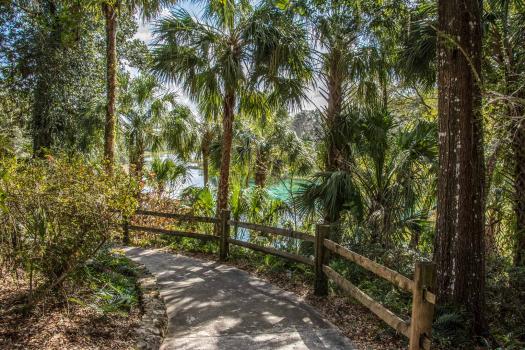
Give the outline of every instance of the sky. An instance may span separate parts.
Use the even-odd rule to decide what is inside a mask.
[[[138,22],[139,27],[135,37],[145,42],[146,44],[151,45],[153,37],[152,32],[153,22],[142,23],[140,19]],[[313,102],[304,101],[302,110],[309,110],[324,106],[325,102],[317,89],[313,89],[307,93],[308,98]],[[184,92],[181,88],[176,85],[167,86],[179,95],[180,102],[190,107],[193,113],[198,114],[197,108],[195,104]],[[190,1],[181,1],[177,7],[183,8],[193,16],[200,18],[202,12],[198,5]],[[159,17],[160,18],[169,14],[170,10],[166,8]]]

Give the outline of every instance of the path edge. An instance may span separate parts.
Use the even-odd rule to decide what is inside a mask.
[[[263,289],[271,294],[278,292],[279,296],[288,299],[291,303],[298,304],[305,309],[315,313],[328,327],[323,329],[338,333],[344,340],[346,346],[350,349],[357,349],[356,344],[353,343],[352,339],[348,338],[340,328],[326,317],[320,310],[313,305],[309,303],[307,299],[289,290],[284,289],[268,280],[256,275],[252,272],[243,269],[227,262],[222,262],[204,257],[187,254],[183,251],[178,251],[165,247],[153,247],[149,248],[134,246],[128,246],[125,248],[139,248],[144,250],[155,251],[159,253],[169,254],[175,256],[179,255],[179,256],[196,260],[213,265],[217,269],[233,269],[247,276],[251,279],[263,283],[257,287]],[[141,264],[134,260],[136,263]]]
[[[141,304],[143,310],[143,314],[139,325],[136,329],[137,338],[136,349],[143,350],[159,350],[166,333],[168,321],[166,307],[160,295],[156,277],[147,269],[145,265],[134,260],[130,259],[137,267],[137,286],[140,292]]]

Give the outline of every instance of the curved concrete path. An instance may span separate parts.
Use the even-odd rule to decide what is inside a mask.
[[[161,295],[167,307],[168,329],[161,350],[204,349],[245,350],[266,349],[354,349],[349,340],[323,318],[311,307],[301,301],[291,293],[279,289],[241,270],[229,266],[151,249],[125,248],[126,255],[135,261],[142,263],[156,276]]]

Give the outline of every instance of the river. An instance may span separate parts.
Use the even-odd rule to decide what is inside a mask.
[[[203,171],[197,163],[189,163],[188,174],[187,180],[183,183],[179,183],[171,187],[167,190],[172,198],[180,198],[184,190],[189,187],[204,187],[204,180]],[[290,184],[290,179],[286,178],[267,185],[267,191],[271,198],[281,200],[286,200],[291,197]],[[296,191],[301,183],[305,183],[305,179],[293,179],[293,191]],[[163,154],[158,157],[162,160],[170,158],[177,161],[176,156],[169,154]],[[145,160],[148,168],[153,158],[147,156]],[[211,181],[212,185],[216,185],[216,179],[212,177]],[[249,182],[250,186],[254,186],[254,182],[253,180]]]

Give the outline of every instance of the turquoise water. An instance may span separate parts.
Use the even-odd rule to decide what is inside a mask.
[[[291,198],[291,194],[296,192],[299,188],[300,184],[306,183],[306,180],[302,179],[295,179],[291,182],[289,178],[286,178],[267,185],[267,191],[271,198],[273,199],[285,201]],[[178,199],[184,190],[189,187],[204,187],[203,170],[196,164],[192,162],[189,166],[189,175],[187,181],[180,183],[169,189],[170,196]],[[176,161],[176,157],[170,154],[160,155],[160,159],[172,158]],[[148,166],[151,161],[151,157],[146,157],[146,163]],[[256,185],[252,179],[249,183],[250,187]],[[215,179],[211,179],[212,185]]]
[[[272,198],[284,201],[290,199],[291,195],[297,192],[301,184],[305,184],[307,181],[303,179],[294,179],[291,182],[290,179],[284,179],[282,180],[270,185],[267,188],[268,193]]]

